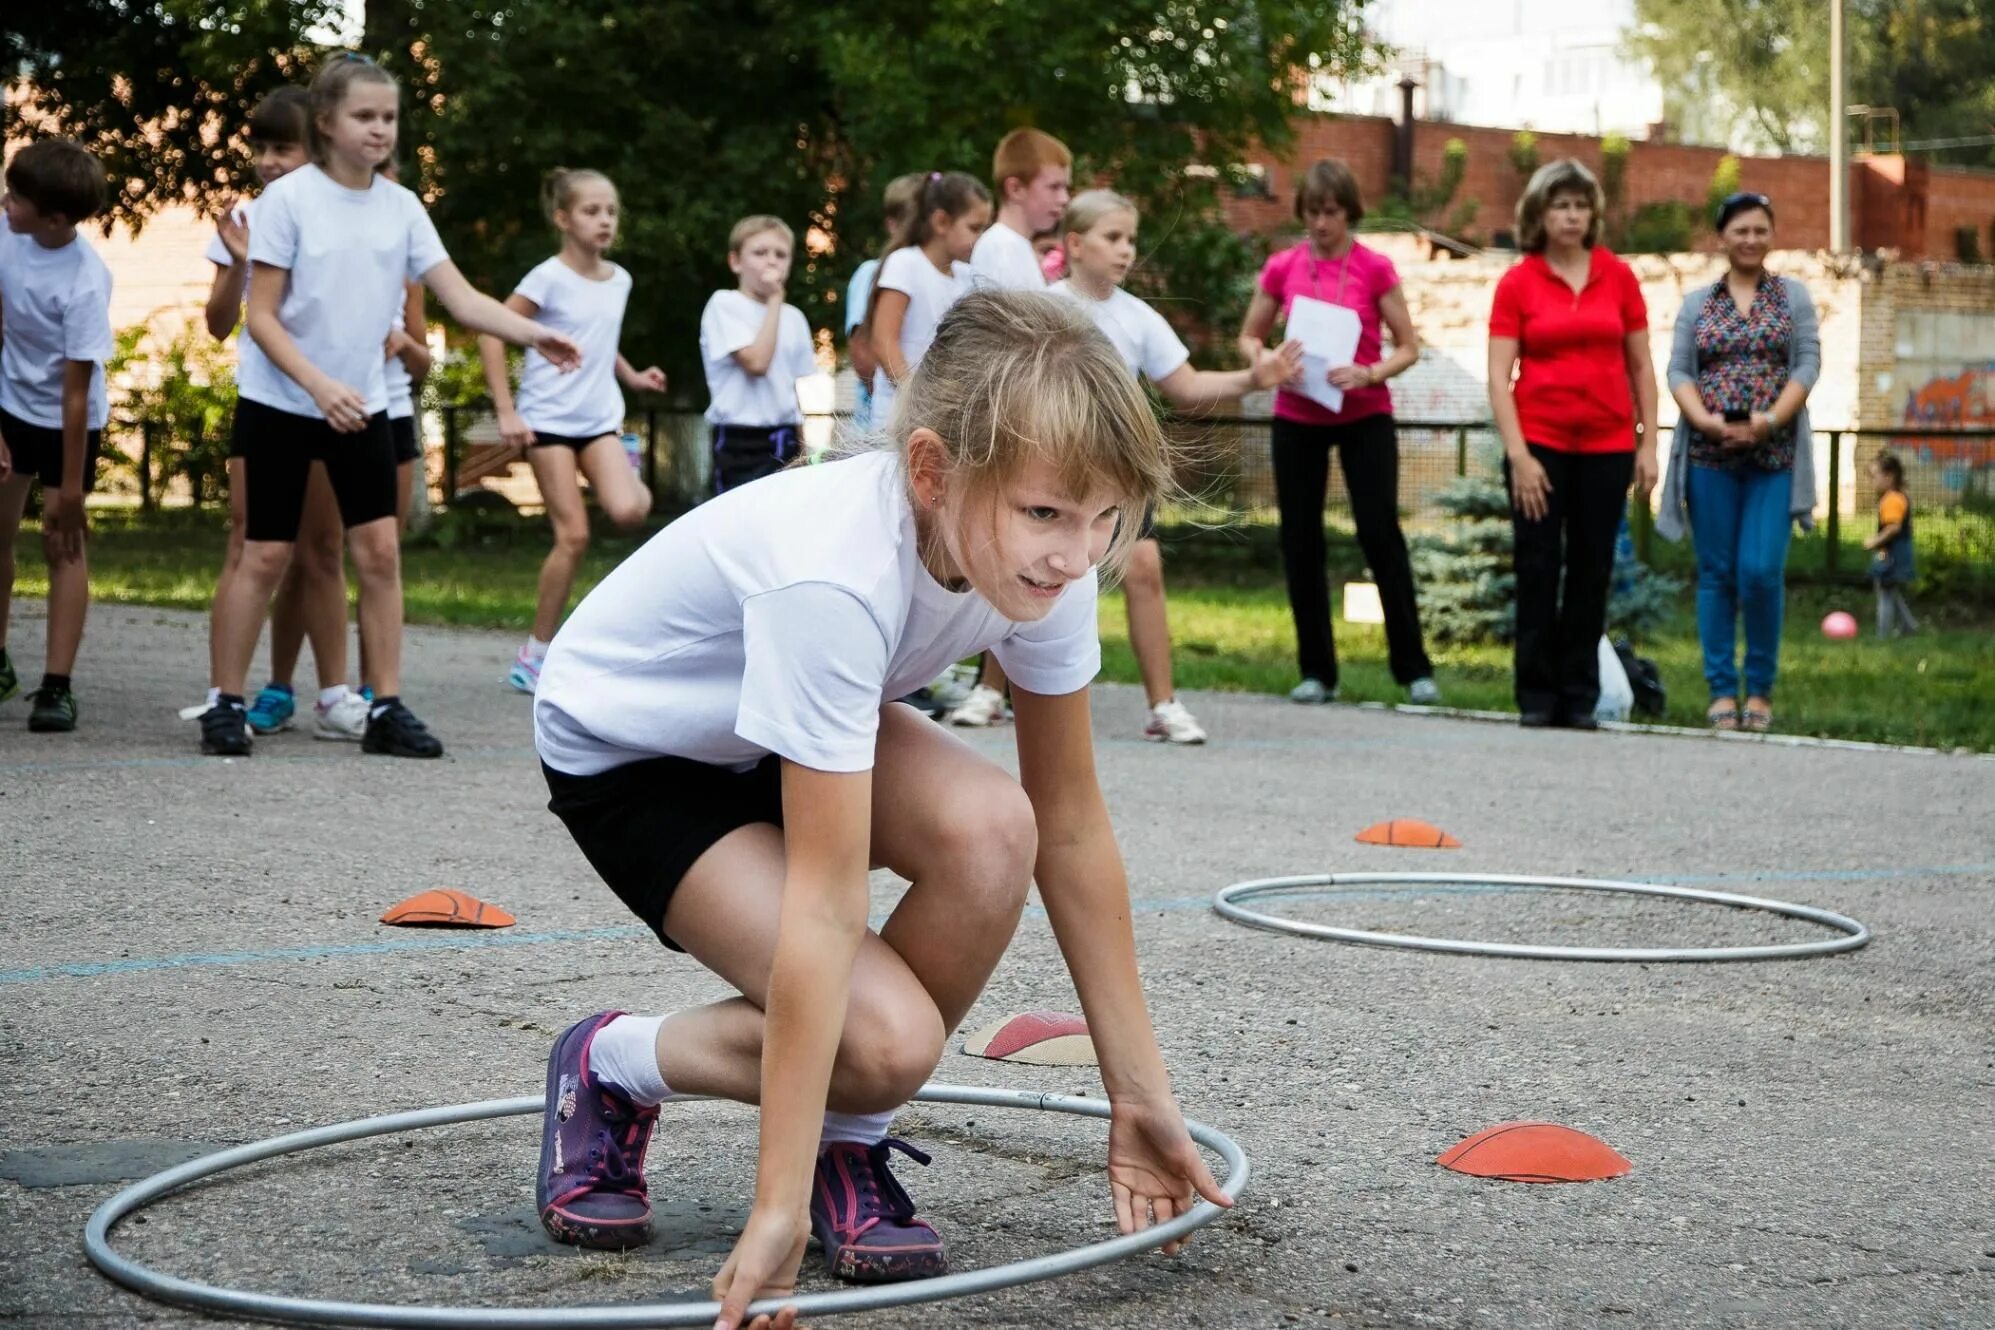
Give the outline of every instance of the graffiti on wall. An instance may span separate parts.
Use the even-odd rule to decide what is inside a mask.
[[[1900,419],[1904,425],[1925,429],[1995,430],[1995,360],[1983,364],[1968,366],[1956,373],[1935,375],[1909,390]],[[1947,467],[1981,468],[1995,465],[1995,439],[1968,437],[1958,439],[1907,436],[1893,439],[1893,449],[1927,463]]]

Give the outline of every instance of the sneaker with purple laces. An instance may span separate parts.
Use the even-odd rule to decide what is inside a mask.
[[[835,1277],[857,1283],[885,1283],[927,1278],[947,1273],[943,1243],[931,1225],[915,1217],[914,1203],[887,1167],[890,1153],[897,1149],[926,1167],[930,1156],[893,1137],[870,1146],[856,1142],[830,1142],[820,1151],[809,1208],[813,1232]]]
[[[598,1013],[571,1026],[558,1037],[548,1062],[545,1119],[535,1201],[544,1227],[555,1240],[585,1247],[619,1249],[648,1243],[652,1232],[652,1210],[643,1173],[645,1156],[658,1115],[657,1107],[639,1107],[612,1085],[595,1079],[589,1071],[590,1048],[598,1030],[624,1012]]]

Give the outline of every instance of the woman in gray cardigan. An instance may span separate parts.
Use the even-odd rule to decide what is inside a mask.
[[[1711,701],[1707,718],[1716,729],[1769,730],[1784,605],[1784,575],[1791,524],[1811,528],[1815,494],[1812,440],[1805,403],[1820,371],[1820,345],[1813,303],[1800,280],[1773,276],[1763,266],[1773,238],[1773,207],[1763,194],[1739,193],[1725,199],[1714,218],[1731,266],[1722,280],[1688,294],[1678,314],[1667,383],[1680,409],[1657,527],[1668,539],[1680,539],[1688,519],[1698,566],[1697,608],[1700,640]],[[1740,707],[1741,673],[1736,651],[1736,624],[1744,616],[1744,706]]]

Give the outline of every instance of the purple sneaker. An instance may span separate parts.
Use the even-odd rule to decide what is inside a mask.
[[[658,1114],[657,1107],[641,1108],[614,1089],[589,1075],[589,1053],[596,1032],[623,1012],[597,1013],[571,1026],[557,1038],[548,1063],[545,1114],[536,1199],[543,1226],[556,1240],[585,1247],[620,1249],[649,1242],[652,1216],[643,1170],[645,1155]]]
[[[926,1167],[930,1156],[893,1137],[870,1147],[856,1142],[830,1142],[819,1154],[809,1208],[813,1228],[834,1277],[857,1283],[886,1283],[942,1276],[948,1270],[942,1242],[930,1224],[916,1218],[914,1203],[888,1169],[889,1153],[896,1148]]]

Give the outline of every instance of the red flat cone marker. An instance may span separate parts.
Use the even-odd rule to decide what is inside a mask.
[[[1096,1066],[1099,1062],[1084,1018],[1066,1013],[1039,1011],[1011,1015],[981,1029],[966,1038],[961,1050],[969,1055],[1010,1062],[1054,1066]]]
[[[1540,1183],[1593,1181],[1619,1177],[1631,1171],[1632,1163],[1595,1136],[1570,1127],[1548,1122],[1512,1122],[1490,1127],[1467,1138],[1437,1157],[1437,1164],[1464,1174],[1513,1182]]]
[[[1432,824],[1418,819],[1393,819],[1373,824],[1357,834],[1356,841],[1361,843],[1413,848],[1459,848],[1461,842]]]
[[[456,889],[433,889],[410,897],[389,908],[381,917],[381,923],[397,926],[502,928],[514,925],[516,918],[507,912]]]

